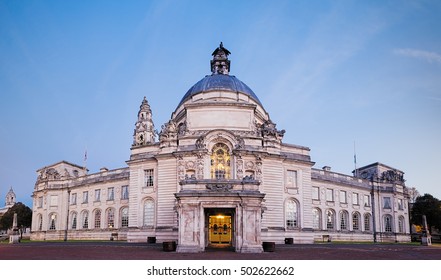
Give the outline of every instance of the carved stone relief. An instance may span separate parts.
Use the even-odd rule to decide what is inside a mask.
[[[204,158],[203,153],[198,153],[197,156],[197,166],[196,175],[197,179],[204,179]]]
[[[180,181],[185,179],[185,170],[184,161],[182,156],[178,156],[178,164],[177,168],[178,180],[180,180]]]
[[[244,174],[243,173],[243,160],[240,155],[237,155],[236,158],[236,178],[239,179],[243,178]]]

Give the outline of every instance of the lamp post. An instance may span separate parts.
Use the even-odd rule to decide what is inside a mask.
[[[372,218],[373,234],[374,243],[378,242],[377,241],[376,223],[375,208],[375,191],[374,178],[375,174],[372,174],[371,179],[372,188],[371,193],[372,214]]]
[[[67,241],[68,237],[67,239],[68,232],[69,218],[69,213],[70,197],[70,193],[71,191],[68,186],[67,191],[68,196],[67,199],[67,207],[66,222],[64,238],[64,241]]]

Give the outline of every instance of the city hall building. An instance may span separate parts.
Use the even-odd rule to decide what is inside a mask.
[[[101,169],[99,173],[88,174],[84,167],[63,161],[37,169],[38,176],[33,194],[32,240],[124,240],[128,242],[177,241],[177,252],[200,252],[207,248],[228,246],[239,252],[262,252],[262,242],[289,243],[308,243],[331,240],[393,242],[410,242],[408,196],[402,171],[377,162],[355,170],[352,175],[334,173],[329,167],[315,168],[308,147],[283,142],[285,130],[279,130],[254,92],[244,83],[230,73],[229,51],[221,44],[212,54],[211,73],[192,86],[178,104],[169,121],[156,133],[151,109],[146,98],[142,100],[135,125],[130,157],[126,166],[115,170]]]

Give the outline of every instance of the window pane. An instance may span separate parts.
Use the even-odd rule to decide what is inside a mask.
[[[129,221],[129,217],[128,208],[124,208],[121,212],[121,227],[128,227]]]
[[[111,187],[109,188],[108,189],[108,196],[107,200],[114,200],[114,189],[115,188]]]
[[[370,231],[370,216],[369,214],[365,214],[364,217],[364,223],[365,231]]]
[[[125,200],[129,199],[129,197],[128,186],[122,186],[121,199]]]
[[[347,229],[348,221],[348,213],[346,211],[342,211],[341,213],[340,211],[340,230],[345,230]]]
[[[392,219],[390,215],[386,215],[384,218],[385,233],[386,232],[392,232]]]
[[[88,229],[88,212],[83,212],[82,223],[82,228],[84,229]]]
[[[77,194],[75,193],[74,192],[71,196],[71,205],[76,205],[77,203]]]
[[[347,200],[346,191],[340,191],[340,202],[343,203],[347,203]]]
[[[359,225],[360,223],[359,219],[359,215],[358,213],[354,213],[352,216],[353,228],[353,230],[358,230],[360,229]]]
[[[98,229],[99,228],[101,228],[101,210],[96,210],[95,213],[95,220],[94,227]]]
[[[230,155],[228,146],[222,143],[215,144],[212,150],[211,161],[211,178],[214,179],[230,179]]]
[[[383,208],[388,209],[392,208],[391,207],[391,202],[390,197],[384,197],[383,200]]]
[[[100,201],[100,189],[96,189],[98,190],[95,190],[95,201]]]
[[[326,194],[326,200],[330,202],[334,201],[333,192],[333,190],[331,189],[327,189]]]
[[[370,207],[370,196],[368,195],[364,195],[364,206],[369,207]]]
[[[56,214],[51,214],[49,218],[49,230],[56,230]]]
[[[114,214],[114,210],[112,209],[108,209],[107,214],[107,224],[109,228],[113,228],[115,227]]]
[[[71,228],[74,229],[78,228],[77,227],[77,215],[78,214],[74,213],[72,215],[72,224]]]
[[[359,205],[359,197],[358,193],[353,193],[352,197],[353,201],[354,206],[355,205]]]
[[[88,191],[84,191],[83,194],[83,203],[87,203],[88,201]]]
[[[298,225],[297,207],[297,203],[296,202],[292,200],[288,200],[286,204],[286,226],[289,228],[297,227]]]
[[[146,169],[148,170],[144,170],[144,186],[148,187],[152,187],[154,184],[154,170],[152,169]]]

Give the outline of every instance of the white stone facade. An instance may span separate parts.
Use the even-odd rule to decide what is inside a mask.
[[[314,169],[309,148],[282,143],[284,131],[277,129],[255,94],[244,84],[229,73],[228,51],[221,45],[213,54],[212,67],[213,73],[195,84],[186,94],[159,133],[155,133],[152,114],[146,99],[142,102],[135,127],[131,156],[127,163],[128,167],[89,174],[80,166],[63,161],[40,169],[34,192],[32,239],[40,240],[59,239],[116,239],[130,242],[165,241],[176,241],[178,252],[199,252],[210,246],[232,246],[238,252],[261,252],[263,241],[282,243],[286,242],[305,243],[328,240],[377,241],[409,242],[408,197],[403,177],[403,172],[379,163],[357,169],[354,176],[339,174],[326,169]]]

